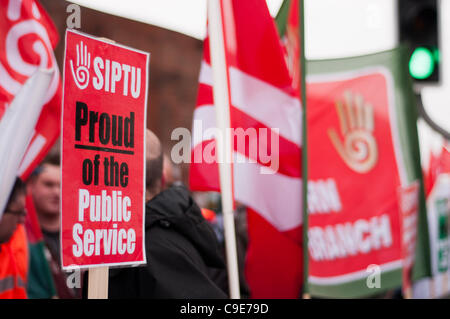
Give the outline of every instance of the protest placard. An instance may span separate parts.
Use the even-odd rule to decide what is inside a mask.
[[[144,244],[145,167],[145,145],[146,111],[149,54],[75,31],[67,30],[64,69],[62,132],[61,151],[62,155],[61,226],[61,253],[63,269],[84,268],[118,265],[124,266],[146,263]]]

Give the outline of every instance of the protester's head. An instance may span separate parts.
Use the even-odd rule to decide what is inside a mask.
[[[146,132],[146,202],[152,198],[161,191],[162,184],[163,164],[163,154],[161,144],[158,138],[154,133],[147,129]]]
[[[174,180],[173,173],[173,165],[168,155],[167,154],[163,154],[163,183],[164,185],[163,186],[164,188],[169,187],[173,184]]]
[[[0,244],[9,241],[16,229],[19,224],[23,224],[25,220],[26,213],[25,206],[25,186],[23,182],[18,178],[17,178],[12,191],[8,200],[6,207],[0,220]]]
[[[54,220],[59,218],[60,210],[59,202],[60,200],[60,161],[59,154],[56,152],[48,155],[30,177],[29,181],[27,185],[28,191],[32,196],[35,207],[40,221],[43,219]]]

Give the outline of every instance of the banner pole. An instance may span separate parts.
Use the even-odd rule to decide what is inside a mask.
[[[213,90],[215,110],[217,127],[219,131],[220,136],[216,136],[216,146],[219,169],[222,205],[223,216],[224,220],[224,230],[228,277],[230,299],[240,299],[239,277],[236,246],[235,229],[233,210],[233,179],[231,135],[230,131],[229,94],[229,87],[227,67],[223,31],[223,26],[220,0],[209,0],[208,5],[209,32],[210,42],[211,64],[213,76]]]
[[[303,299],[311,299],[308,283],[309,266],[308,243],[308,218],[307,201],[308,173],[307,140],[307,105],[305,76],[306,72],[305,43],[304,31],[305,27],[304,16],[304,0],[298,0],[299,2],[298,8],[299,12],[299,18],[300,54],[301,61],[300,66],[300,82],[301,94],[302,116],[302,192],[303,205],[302,207],[303,219],[303,292]]]
[[[109,267],[105,266],[103,267],[89,268],[88,281],[88,299],[108,299],[108,287]]]

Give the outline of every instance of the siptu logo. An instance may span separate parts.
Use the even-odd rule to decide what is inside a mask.
[[[342,159],[351,169],[359,173],[367,173],[374,167],[377,162],[378,156],[377,144],[373,134],[374,130],[374,119],[373,106],[366,102],[361,95],[355,95],[347,90],[344,94],[344,101],[340,100],[336,101],[336,109],[339,119],[343,141],[339,136],[335,129],[329,129],[328,134],[333,145]]]
[[[78,88],[82,90],[86,88],[89,82],[89,71],[91,60],[91,54],[88,52],[86,44],[84,46],[82,40],[79,45],[77,43],[76,48],[77,56],[76,65],[76,69],[74,69],[73,61],[70,59],[70,64],[73,77],[76,84]]]

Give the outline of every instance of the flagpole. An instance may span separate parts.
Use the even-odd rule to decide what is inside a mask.
[[[33,134],[35,126],[39,118],[47,92],[55,71],[54,69],[38,69],[25,83],[17,94],[5,113],[0,122],[0,219],[7,203],[8,198],[17,176],[19,167]]]
[[[208,27],[210,42],[211,65],[213,76],[213,91],[216,119],[216,124],[219,132],[216,138],[216,147],[219,169],[222,204],[223,217],[224,221],[225,243],[227,263],[229,290],[231,299],[240,299],[238,263],[237,258],[235,228],[233,210],[233,182],[232,151],[230,127],[230,120],[229,85],[224,41],[222,17],[220,0],[209,0],[208,7],[208,18],[209,22]]]
[[[298,8],[299,12],[300,57],[301,59],[300,68],[300,85],[301,91],[302,113],[302,170],[302,180],[303,216],[303,264],[304,262],[303,271],[303,299],[310,299],[309,285],[308,281],[309,275],[308,233],[308,209],[307,200],[308,174],[308,161],[307,153],[308,148],[307,141],[307,109],[306,86],[305,79],[306,69],[305,46],[305,37],[304,31],[305,27],[304,14],[304,0],[298,0],[299,2]]]

